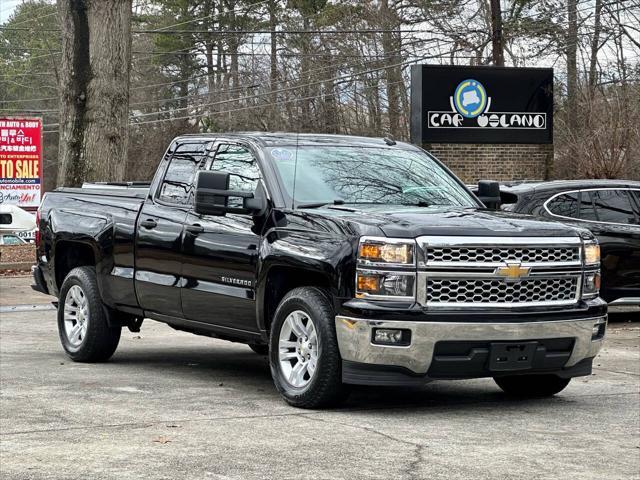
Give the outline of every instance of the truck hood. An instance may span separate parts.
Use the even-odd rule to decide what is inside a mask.
[[[377,227],[388,237],[417,237],[422,235],[499,236],[513,237],[524,236],[543,236],[547,237],[578,236],[580,230],[554,220],[540,219],[536,217],[509,212],[472,208],[420,208],[408,206],[370,205],[346,205],[322,208],[323,213],[341,217],[345,220],[358,224]]]

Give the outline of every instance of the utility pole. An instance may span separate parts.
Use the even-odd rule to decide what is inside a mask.
[[[129,78],[131,59],[131,0],[58,0],[58,11],[62,33],[62,56],[60,66],[60,128],[58,186],[79,186],[86,181],[120,181],[124,179],[127,154],[129,111]]]
[[[495,66],[504,66],[504,45],[502,23],[502,16],[500,0],[491,0],[490,4],[491,8],[492,39],[492,58]]]

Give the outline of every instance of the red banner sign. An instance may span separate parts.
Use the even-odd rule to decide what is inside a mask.
[[[38,207],[40,203],[42,180],[42,118],[0,118],[0,204],[9,204],[24,207]]]

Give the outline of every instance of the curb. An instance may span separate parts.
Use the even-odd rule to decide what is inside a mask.
[[[30,271],[32,266],[34,265],[33,262],[13,262],[11,263],[0,263],[0,271],[13,270],[25,270]]]

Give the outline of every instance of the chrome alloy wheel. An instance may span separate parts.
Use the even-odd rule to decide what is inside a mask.
[[[278,351],[280,368],[283,376],[290,385],[297,388],[303,388],[311,381],[316,370],[318,358],[318,339],[315,326],[310,316],[303,311],[297,310],[288,315],[282,325],[279,336]]]
[[[87,333],[89,318],[89,310],[88,301],[84,292],[81,287],[77,285],[73,285],[67,292],[64,305],[64,326],[67,339],[70,345],[74,347],[80,347]]]

